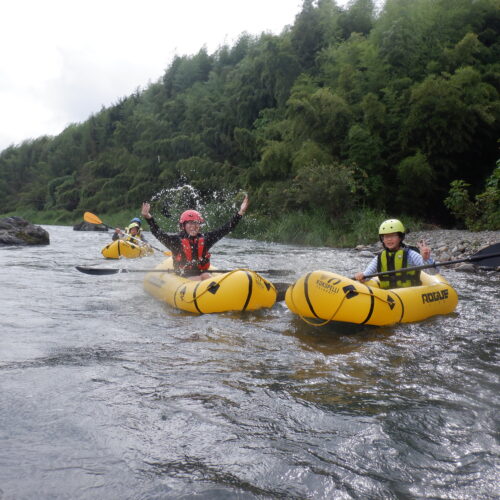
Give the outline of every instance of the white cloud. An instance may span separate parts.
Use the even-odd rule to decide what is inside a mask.
[[[0,65],[0,150],[13,143],[40,136],[57,134],[70,123],[83,121],[93,113],[161,77],[175,55],[194,54],[205,45],[210,54],[225,43],[232,45],[243,32],[255,34],[267,31],[279,34],[286,25],[293,24],[295,17],[301,8],[302,0],[183,0],[89,0],[83,1],[69,0],[15,0],[1,3],[2,28],[0,35],[1,58]]]

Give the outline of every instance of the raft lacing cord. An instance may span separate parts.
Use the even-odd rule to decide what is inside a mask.
[[[221,283],[227,278],[234,273],[240,271],[251,272],[253,273],[254,272],[248,269],[239,268],[241,269],[236,269],[225,274],[216,284],[220,284]],[[210,286],[208,286],[204,291],[197,296],[192,299],[193,300],[188,300],[184,299],[184,302],[189,304],[194,302],[198,300],[206,293],[210,291]],[[273,284],[271,283],[274,289],[275,288]],[[215,268],[213,271],[217,271]],[[206,271],[209,272],[210,270]]]
[[[343,303],[347,296],[347,293],[345,293],[343,298],[339,305],[330,318],[321,323],[315,323],[310,321],[299,313],[297,313],[300,318],[307,324],[312,326],[319,327],[323,326],[332,321],[340,309]],[[368,295],[385,303],[389,304],[388,301],[377,296],[363,291],[356,290],[357,293],[361,294]],[[298,309],[294,303],[293,296],[293,290],[290,294],[291,300],[297,311]]]
[[[319,327],[323,326],[332,321],[342,305],[346,297],[346,295],[345,294],[342,300],[339,305],[330,318],[326,320],[321,323],[315,323],[309,320],[300,314],[298,314],[299,316],[305,323],[315,327]],[[293,302],[294,307],[298,310],[293,300],[293,290],[291,294],[290,293],[292,304]]]

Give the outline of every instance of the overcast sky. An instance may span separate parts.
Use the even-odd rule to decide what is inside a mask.
[[[205,45],[210,55],[223,44],[233,45],[241,33],[259,34],[264,31],[279,34],[285,26],[293,24],[296,16],[301,10],[302,0],[32,0],[4,0],[0,4],[0,151],[12,144],[19,144],[26,139],[58,134],[69,124],[86,120],[90,115],[128,95],[138,88],[144,88],[161,77],[175,55],[192,55]]]

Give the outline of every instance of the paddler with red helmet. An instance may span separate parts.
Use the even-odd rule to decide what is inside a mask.
[[[152,234],[172,252],[173,263],[176,273],[192,280],[200,281],[212,277],[207,271],[210,266],[210,258],[209,249],[218,241],[233,230],[247,210],[249,203],[248,196],[246,194],[238,212],[234,214],[230,221],[218,229],[204,233],[199,232],[204,220],[202,216],[197,210],[186,210],[180,215],[179,222],[180,232],[176,234],[168,233],[160,229],[150,212],[150,203],[143,203],[141,213],[149,224]]]

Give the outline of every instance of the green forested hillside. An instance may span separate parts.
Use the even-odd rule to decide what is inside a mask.
[[[252,211],[275,219],[276,214],[319,213],[332,225],[359,211],[373,210],[397,215],[402,213],[432,222],[449,224],[455,222],[444,204],[452,181],[462,181],[473,196],[482,192],[497,178],[491,210],[499,191],[497,162],[500,124],[500,0],[388,0],[378,13],[372,0],[354,0],[344,9],[331,0],[305,0],[292,26],[278,36],[266,34],[256,37],[243,34],[234,46],[225,46],[210,55],[203,48],[195,55],[175,58],[161,80],[91,116],[83,123],[71,125],[56,137],[41,137],[4,150],[0,156],[0,213],[33,209],[77,216],[87,209],[104,215],[128,208],[137,210],[141,202],[164,189],[190,183],[208,200],[214,191],[246,189],[252,194]],[[499,220],[490,217],[490,226]]]

